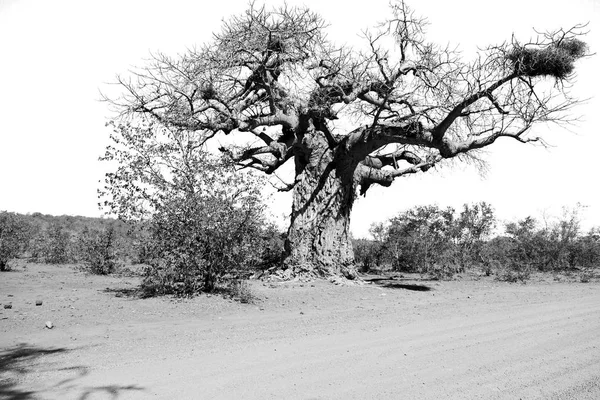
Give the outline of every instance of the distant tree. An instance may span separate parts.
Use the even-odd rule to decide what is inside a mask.
[[[481,264],[483,260],[481,258],[481,252],[483,245],[495,226],[496,222],[493,207],[489,204],[485,202],[480,202],[472,205],[464,204],[463,209],[456,220],[455,224],[457,232],[455,233],[457,243],[460,248],[458,253],[461,259],[460,263],[464,269],[475,264]]]
[[[596,268],[600,267],[600,228],[593,228],[586,234],[579,238],[572,248],[573,260],[573,265],[586,268]]]
[[[587,45],[580,39],[584,26],[544,33],[526,44],[515,39],[483,49],[473,61],[464,62],[457,51],[428,42],[425,37],[425,20],[416,16],[403,1],[394,1],[387,19],[374,29],[364,32],[365,50],[337,46],[327,40],[323,18],[308,9],[285,5],[271,10],[251,4],[247,11],[224,22],[222,31],[215,34],[212,41],[175,58],[160,54],[154,56],[147,66],[133,73],[133,79],[119,78],[125,95],[109,100],[118,110],[117,124],[148,124],[177,130],[182,136],[194,131],[208,139],[219,133],[245,132],[252,139],[239,142],[239,146],[225,146],[221,149],[243,168],[254,168],[272,175],[288,161],[295,163],[295,178],[281,190],[293,190],[291,221],[286,240],[287,259],[284,265],[289,276],[301,274],[356,276],[349,224],[351,208],[358,193],[365,194],[374,183],[389,187],[396,178],[429,170],[448,159],[473,160],[478,151],[505,137],[524,144],[541,140],[526,134],[538,123],[569,121],[569,112],[578,101],[569,96],[575,61],[587,55]]]
[[[29,238],[29,226],[23,218],[16,214],[3,211],[0,214],[0,271],[5,271],[9,269],[8,262],[13,258],[17,257],[27,246]]]
[[[448,274],[455,269],[457,263],[455,257],[455,245],[454,240],[456,231],[454,209],[450,207],[443,209],[434,205],[428,206],[419,206],[402,213],[390,220],[387,236],[386,245],[393,257],[395,268],[402,271],[429,273],[443,268]]]
[[[554,221],[546,218],[542,225],[531,216],[519,221],[507,223],[505,228],[506,234],[511,241],[509,246],[505,246],[505,251],[500,257],[508,262],[514,269],[525,268],[542,271],[576,268],[585,258],[594,259],[596,250],[594,244],[593,230],[586,236],[580,236],[580,214],[582,207],[578,205],[571,209],[565,208],[561,217]],[[496,249],[496,254],[500,253]],[[582,254],[586,254],[582,259]]]
[[[376,247],[380,244],[372,240],[364,239],[353,239],[353,246],[355,261],[360,271],[364,273],[368,272],[377,265],[377,261],[376,256],[377,252]]]

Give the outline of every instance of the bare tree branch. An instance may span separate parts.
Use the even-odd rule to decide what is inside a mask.
[[[337,46],[328,41],[324,32],[326,25],[320,16],[304,7],[283,6],[271,9],[251,3],[247,11],[225,21],[221,32],[214,35],[213,41],[176,58],[155,53],[147,66],[132,72],[130,79],[118,77],[116,82],[124,89],[122,97],[107,100],[119,111],[119,118],[134,119],[142,115],[168,127],[203,132],[208,139],[217,132],[248,131],[261,140],[261,147],[224,149],[240,166],[272,173],[288,158],[295,158],[300,172],[311,149],[303,138],[314,129],[324,136],[331,151],[341,152],[352,160],[351,165],[380,169],[393,166],[395,173],[385,170],[381,178],[371,180],[384,182],[395,177],[428,169],[433,158],[450,158],[489,146],[502,136],[525,143],[542,140],[525,136],[538,123],[569,123],[569,111],[579,102],[568,94],[575,61],[588,56],[587,46],[579,38],[586,34],[585,25],[538,34],[538,39],[523,44],[514,38],[504,43],[488,47],[470,62],[463,61],[457,50],[427,42],[425,29],[427,22],[400,0],[392,3],[390,16],[373,29],[364,31],[365,50]],[[354,128],[340,133],[335,121],[342,118],[347,121],[358,121]],[[402,174],[397,167],[399,159],[413,164]],[[547,83],[549,79],[556,82],[551,88]]]

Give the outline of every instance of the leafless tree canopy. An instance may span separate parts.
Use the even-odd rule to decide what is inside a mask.
[[[337,46],[327,40],[324,21],[309,9],[285,6],[271,10],[251,4],[247,12],[227,20],[211,42],[176,58],[157,54],[146,68],[135,71],[132,79],[119,78],[127,93],[121,98],[111,100],[123,116],[143,114],[170,126],[205,132],[207,139],[220,131],[227,134],[235,130],[253,133],[261,144],[243,148],[225,148],[241,166],[256,168],[271,173],[292,157],[301,157],[303,133],[312,130],[323,132],[330,148],[344,149],[356,161],[354,179],[364,193],[372,182],[388,186],[398,176],[426,170],[443,160],[488,146],[502,136],[525,142],[540,140],[526,135],[534,124],[541,122],[565,122],[569,120],[569,110],[577,102],[568,95],[574,62],[587,54],[587,46],[579,39],[586,26],[540,34],[534,43],[521,43],[516,39],[484,49],[475,60],[465,63],[454,50],[427,42],[424,30],[426,22],[401,1],[391,5],[391,18],[363,34],[367,51]],[[346,132],[339,129],[336,120],[344,121]]]

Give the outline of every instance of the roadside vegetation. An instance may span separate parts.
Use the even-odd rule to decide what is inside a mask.
[[[582,282],[589,281],[600,264],[600,228],[594,228],[585,233],[581,229],[581,219],[582,207],[578,205],[570,209],[565,208],[561,216],[546,216],[538,220],[530,216],[518,221],[500,223],[495,217],[493,207],[486,202],[471,205],[465,204],[460,212],[450,208],[441,208],[435,205],[419,206],[404,212],[386,222],[372,225],[370,231],[373,238],[354,240],[356,261],[363,272],[384,270],[396,272],[419,273],[431,279],[448,279],[459,273],[470,271],[489,276],[493,275],[499,280],[512,282],[525,281],[535,272],[577,274]]]
[[[6,272],[17,257],[30,262],[60,264],[74,264],[93,274],[137,273],[142,275],[141,296],[166,295],[189,296],[202,292],[218,292],[233,296],[244,302],[252,302],[252,294],[244,281],[253,275],[259,275],[281,262],[284,252],[285,234],[267,222],[254,199],[245,208],[222,198],[207,198],[193,205],[172,196],[172,202],[149,220],[125,222],[119,219],[45,215],[38,213],[24,215],[6,212],[0,212],[0,264]],[[533,273],[545,273],[559,280],[565,275],[586,283],[599,276],[600,256],[600,227],[583,232],[581,228],[582,206],[565,209],[561,215],[536,219],[531,217],[509,222],[499,222],[490,203],[465,204],[460,210],[433,205],[413,207],[382,223],[373,224],[370,230],[371,238],[353,240],[356,264],[362,273],[417,273],[424,279],[445,280],[467,273],[493,277],[498,280],[512,282],[526,282]]]

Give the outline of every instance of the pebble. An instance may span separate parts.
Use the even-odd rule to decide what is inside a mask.
[[[41,306],[43,303],[44,302],[40,299],[37,299],[35,303],[36,306]]]
[[[52,329],[54,326],[52,322],[50,321],[46,321],[45,326],[48,329]]]

